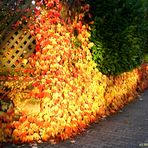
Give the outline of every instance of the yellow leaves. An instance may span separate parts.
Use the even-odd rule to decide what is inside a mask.
[[[36,87],[34,87],[33,90],[34,93],[39,93],[39,89]]]
[[[42,137],[41,135],[43,141],[48,141],[48,140],[50,136],[45,133],[43,135],[42,133]]]
[[[49,50],[49,54],[50,52],[50,50],[53,49],[53,46],[49,44],[45,47],[45,48]]]
[[[32,137],[33,133],[30,135],[26,136],[27,142],[30,143],[35,140],[33,136]]]
[[[23,59],[22,64],[26,65],[28,61],[27,59]]]
[[[25,82],[18,80],[11,82],[7,82],[3,85],[12,90],[8,95],[15,105],[15,115],[19,114],[20,117],[15,121],[6,113],[3,115],[6,121],[13,122],[13,130],[6,127],[5,123],[2,123],[2,130],[0,127],[0,141],[5,141],[3,134],[3,130],[8,135],[12,133],[12,137],[15,142],[49,141],[53,143],[56,138],[66,139],[84,129],[90,122],[94,122],[97,115],[104,116],[106,115],[109,107],[112,112],[122,107],[124,103],[132,100],[134,95],[133,90],[136,90],[137,84],[139,77],[138,72],[136,71],[125,73],[117,77],[108,77],[99,72],[96,66],[97,64],[92,60],[92,56],[90,50],[95,44],[89,41],[90,34],[88,25],[78,24],[79,18],[76,17],[73,24],[65,26],[61,23],[51,25],[48,20],[45,20],[45,25],[40,23],[40,31],[36,36],[38,40],[42,39],[40,46],[43,48],[41,52],[37,51],[36,56],[35,65],[36,73],[31,82]],[[41,92],[49,94],[42,98],[39,102],[32,105],[29,100],[36,99],[27,95],[30,92],[37,94]],[[79,27],[78,30],[80,31],[77,36],[72,33],[75,26]],[[75,41],[80,41],[79,48],[73,45]],[[28,84],[34,83],[33,89],[28,90]],[[39,90],[38,85],[41,84],[45,86],[45,88]],[[7,108],[4,103],[1,109],[5,109]],[[23,60],[23,64],[27,64],[28,60]],[[34,84],[38,80],[39,80],[39,84]],[[82,13],[79,17],[84,17]],[[44,13],[42,14],[46,16],[48,14]],[[124,96],[129,98],[123,99]]]
[[[68,111],[75,111],[75,105],[74,104],[70,104],[68,109],[70,110]]]
[[[29,128],[33,130],[35,132],[36,132],[40,129],[39,128],[35,123],[30,123],[30,127]]]
[[[88,124],[90,121],[90,117],[86,115],[87,116],[83,116],[83,121],[86,123],[84,124]]]
[[[18,137],[19,135],[19,130],[18,129],[14,129],[13,132],[13,134],[11,134],[15,137]]]
[[[35,141],[39,141],[40,137],[41,136],[37,133],[34,133],[32,136],[32,137]]]
[[[41,34],[37,34],[36,36],[39,41],[41,38]]]
[[[98,102],[95,101],[95,102],[93,103],[92,110],[94,113],[97,109],[98,111]]]
[[[88,38],[92,35],[87,31],[85,34],[85,37]]]
[[[68,116],[67,119],[67,124],[70,125],[71,123],[71,119],[72,121],[71,116]]]
[[[83,42],[87,39],[83,37],[81,33],[80,35],[79,33],[78,38],[81,42]]]
[[[88,44],[88,48],[91,49],[94,45],[94,43],[92,42]]]
[[[34,131],[32,129],[28,129],[28,135],[32,136],[34,134]],[[33,138],[34,137],[32,137],[32,138]]]
[[[59,98],[57,97],[61,97],[61,93],[56,92],[52,94],[52,98],[55,100]]]
[[[41,112],[38,114],[38,121],[43,121],[44,120],[43,117],[46,112],[45,113]]]
[[[59,56],[56,58],[57,62],[60,62],[61,60],[61,56]]]
[[[70,33],[67,32],[65,35],[66,37],[70,37]]]
[[[57,42],[55,38],[51,38],[50,41],[51,41],[53,45],[57,45]]]
[[[59,32],[59,34],[62,30],[62,26],[59,22],[56,27],[57,27],[57,32]]]

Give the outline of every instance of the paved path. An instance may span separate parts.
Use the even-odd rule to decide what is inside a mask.
[[[126,106],[122,111],[117,114],[114,115],[106,118],[106,119],[90,125],[90,126],[86,131],[86,132],[80,135],[79,135],[71,141],[70,140],[54,145],[49,144],[47,143],[35,145],[18,145],[6,144],[1,147],[6,148],[148,148],[148,89],[142,96],[135,101]]]

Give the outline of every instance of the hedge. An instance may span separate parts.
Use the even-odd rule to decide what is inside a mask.
[[[99,0],[95,1],[89,0],[87,1],[91,7],[90,11],[92,15],[92,19],[95,23],[91,26],[92,30],[91,35],[91,39],[95,44],[91,50],[93,57],[93,59],[97,64],[98,69],[104,74],[109,75],[117,75],[123,72],[131,70],[140,65],[143,61],[144,52],[147,50],[145,48],[148,31],[146,20],[146,9],[146,3],[144,3],[140,0],[112,0],[114,1],[106,0]]]

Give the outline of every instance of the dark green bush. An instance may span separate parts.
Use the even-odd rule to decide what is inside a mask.
[[[145,19],[148,27],[148,1],[147,0],[142,0],[143,3],[143,6],[144,6]],[[146,52],[146,54],[148,54],[148,33],[147,33],[147,42],[146,41],[145,52]],[[148,56],[146,55],[146,56]]]
[[[90,12],[91,10],[92,16],[92,20],[94,20],[94,24],[92,26],[91,39],[95,44],[91,51],[93,56],[93,60],[97,63],[99,69],[103,74],[112,75],[116,75],[126,71],[132,70],[134,68],[138,66],[142,63],[144,55],[144,48],[146,43],[147,29],[146,21],[144,13],[144,9],[143,5],[142,0],[95,0],[97,1],[91,0],[87,0],[91,7]]]

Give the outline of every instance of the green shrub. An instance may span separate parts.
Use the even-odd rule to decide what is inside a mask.
[[[144,48],[146,43],[147,29],[146,21],[144,13],[144,6],[141,0],[99,0],[95,1],[90,0],[86,1],[90,4],[91,8],[90,10],[92,14],[92,20],[94,20],[94,24],[92,25],[91,40],[95,44],[91,51],[93,56],[93,60],[97,63],[99,69],[103,74],[112,75],[116,75],[126,71],[132,70],[134,68],[138,66],[142,63],[144,55]]]
[[[148,28],[148,1],[146,0],[142,0],[144,8],[145,18],[147,25]],[[148,32],[147,34],[147,40],[145,48],[145,53],[148,54]]]

